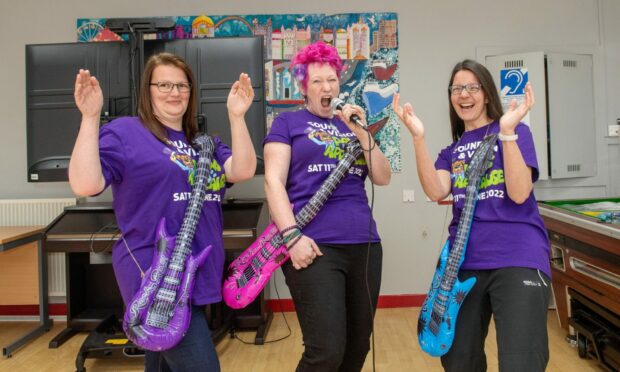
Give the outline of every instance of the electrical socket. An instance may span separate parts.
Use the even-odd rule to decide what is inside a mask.
[[[618,137],[620,133],[620,124],[615,124],[617,125],[609,125],[608,128],[608,136],[611,137]],[[620,119],[619,120],[620,122]]]
[[[414,202],[414,190],[410,189],[403,189],[403,202]]]

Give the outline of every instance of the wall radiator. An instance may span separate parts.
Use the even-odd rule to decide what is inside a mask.
[[[61,199],[20,199],[4,200],[0,199],[0,226],[16,226],[47,225],[63,212],[64,207],[76,204],[76,198],[63,198]],[[49,253],[48,258],[49,292],[49,296],[66,296],[65,269],[65,264],[64,253]]]

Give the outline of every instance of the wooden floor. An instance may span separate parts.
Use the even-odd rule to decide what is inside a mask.
[[[375,356],[376,371],[386,372],[397,371],[443,371],[439,359],[430,357],[419,349],[416,333],[419,308],[400,308],[396,309],[379,309],[375,322],[376,333],[375,340],[376,349]],[[262,372],[294,371],[302,350],[301,335],[295,313],[284,313],[293,333],[284,340],[259,346],[244,344],[238,340],[226,337],[218,343],[217,350],[223,371],[248,372]],[[47,346],[50,340],[66,326],[63,322],[55,322],[53,329],[14,353],[13,358],[0,358],[0,372],[10,372],[31,371],[48,372],[74,371],[76,354],[86,336],[86,333],[76,335],[59,348],[50,350]],[[577,350],[565,342],[565,332],[559,328],[555,312],[550,310],[548,319],[550,359],[547,371],[554,372],[599,372],[604,371],[593,361],[578,358]],[[121,359],[87,359],[86,364],[87,371],[143,371],[143,359]],[[31,327],[33,323],[21,322],[1,322],[0,327],[0,345],[5,346]],[[492,325],[486,345],[489,371],[498,371],[496,354],[495,331]],[[274,320],[267,336],[267,341],[285,336],[288,332],[282,314],[274,314]],[[253,332],[238,333],[239,338],[253,342]],[[369,354],[363,371],[372,372],[372,354]]]

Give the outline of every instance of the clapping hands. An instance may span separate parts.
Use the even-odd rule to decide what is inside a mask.
[[[500,132],[506,135],[514,134],[516,126],[518,125],[527,114],[535,102],[533,90],[530,83],[528,82],[525,87],[525,99],[518,107],[516,98],[512,100],[509,107],[500,119]]]
[[[395,93],[393,97],[393,101],[392,103],[394,111],[401,121],[405,126],[409,130],[413,137],[424,137],[424,126],[421,120],[416,116],[412,106],[410,103],[405,103],[404,106],[400,106],[400,97],[399,93]]]

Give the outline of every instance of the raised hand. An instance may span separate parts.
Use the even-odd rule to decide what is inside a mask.
[[[98,120],[101,114],[103,103],[103,94],[98,81],[94,76],[91,76],[89,71],[87,70],[80,69],[76,77],[74,96],[76,104],[83,117],[92,117]]]
[[[424,136],[424,126],[421,120],[416,116],[412,106],[410,103],[405,103],[404,106],[400,106],[400,97],[399,93],[394,93],[392,105],[394,111],[401,121],[410,132],[413,137],[420,137]]]
[[[246,73],[241,73],[238,81],[233,84],[230,90],[227,101],[227,106],[229,114],[230,115],[239,117],[245,115],[245,114],[251,105],[254,98],[254,90],[253,90],[250,77]]]
[[[535,102],[533,90],[530,83],[528,82],[525,87],[525,99],[518,107],[516,99],[512,100],[508,109],[500,119],[500,132],[507,135],[514,134],[515,129],[529,111]]]

